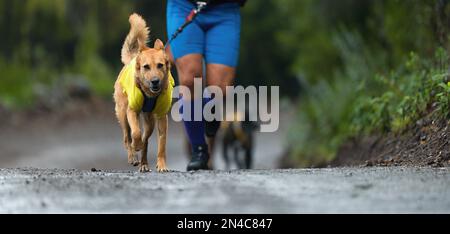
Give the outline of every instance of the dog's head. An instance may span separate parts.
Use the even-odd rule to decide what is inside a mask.
[[[169,82],[168,78],[170,70],[170,65],[169,58],[165,52],[164,45],[162,41],[158,39],[155,43],[153,48],[142,48],[136,60],[136,85],[144,92],[146,96],[150,97],[154,97],[159,95],[164,90],[168,88]]]

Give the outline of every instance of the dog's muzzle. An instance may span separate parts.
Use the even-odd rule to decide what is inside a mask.
[[[156,77],[154,78],[152,78],[150,82],[149,83],[149,84],[151,91],[157,93],[155,92],[160,92],[161,90],[161,79],[160,79]]]

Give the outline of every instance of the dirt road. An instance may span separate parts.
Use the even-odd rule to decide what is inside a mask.
[[[342,169],[294,170],[267,170],[220,172],[203,172],[193,173],[175,172],[164,174],[141,174],[133,172],[93,172],[73,170],[40,170],[32,169],[10,170],[0,170],[0,213],[161,213],[337,213],[409,213],[413,212],[426,213],[450,213],[450,169],[380,168]]]
[[[170,127],[168,151],[168,164],[171,169],[179,171],[166,174],[140,174],[126,163],[126,155],[121,143],[120,130],[113,116],[112,108],[106,108],[105,114],[81,118],[70,115],[55,119],[48,117],[33,117],[2,128],[0,132],[0,168],[45,168],[41,169],[0,169],[0,213],[192,213],[364,213],[395,212],[408,213],[413,212],[428,213],[441,212],[450,213],[450,169],[382,168],[356,168],[309,170],[274,170],[283,151],[284,136],[288,121],[282,121],[282,130],[273,134],[258,134],[256,143],[255,171],[225,171],[184,173],[187,161],[184,150],[184,136],[181,124],[172,123]],[[219,153],[214,164],[217,169],[225,168]],[[156,149],[154,137],[150,149],[153,167]],[[90,172],[91,168],[96,168],[102,172]]]

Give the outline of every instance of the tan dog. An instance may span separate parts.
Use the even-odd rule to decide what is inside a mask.
[[[158,172],[167,172],[166,159],[166,145],[168,126],[168,116],[167,114],[171,104],[171,80],[169,59],[164,50],[164,45],[160,39],[156,41],[153,48],[148,48],[146,44],[148,40],[150,31],[142,17],[136,14],[132,14],[129,19],[131,25],[131,29],[126,39],[122,49],[122,61],[125,66],[115,84],[115,89],[114,98],[116,105],[115,109],[123,134],[123,140],[125,147],[128,152],[128,163],[134,166],[139,166],[139,171],[143,173],[151,171],[147,159],[148,141],[152,134],[156,125],[159,133],[157,163],[156,167]],[[157,100],[157,113],[154,111],[145,113],[142,111],[144,98]],[[143,133],[142,135],[140,124],[140,118],[142,114],[143,120]],[[141,160],[139,162],[136,154],[142,150]],[[127,82],[127,74],[130,76],[128,80],[134,83]],[[167,98],[170,94],[170,104]],[[163,95],[165,100],[160,100]],[[136,102],[134,96],[138,97]]]

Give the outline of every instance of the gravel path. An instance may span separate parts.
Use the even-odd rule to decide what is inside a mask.
[[[94,172],[75,170],[9,169],[0,170],[0,213],[7,213],[450,213],[450,169],[412,168],[341,168],[343,169],[222,171],[206,171],[194,173],[181,172],[140,174],[135,172],[117,171]]]

